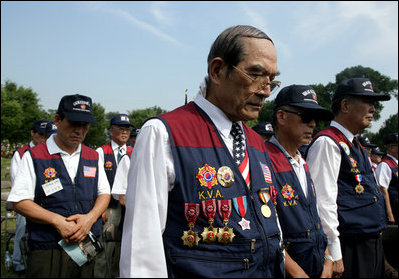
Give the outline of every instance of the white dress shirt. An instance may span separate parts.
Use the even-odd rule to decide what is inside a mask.
[[[118,160],[119,145],[115,142],[112,139],[111,142],[111,147],[113,151],[116,164],[119,165]],[[98,152],[99,156],[99,165],[100,163],[103,167],[104,165],[104,151],[102,147],[99,147],[95,150]],[[127,147],[125,143],[121,148],[122,149],[121,154],[126,154],[127,152]]]
[[[392,178],[392,171],[388,164],[386,162],[382,162],[380,163],[379,163],[375,171],[376,178],[379,185],[387,189],[388,189]],[[393,159],[396,164],[398,164],[398,159],[389,154],[386,155]]]
[[[22,158],[18,173],[15,178],[14,184],[6,201],[17,202],[27,199],[34,200],[36,181],[36,175],[32,159],[30,152],[25,152]],[[77,171],[80,158],[81,148],[81,144],[73,154],[69,154],[58,147],[54,140],[54,134],[46,140],[48,150],[51,155],[59,153],[72,181],[74,181]],[[99,164],[98,169],[99,176],[98,181],[98,195],[105,194],[110,194],[110,188],[103,166]]]
[[[144,124],[140,131],[140,135],[137,139],[133,152],[128,177],[128,184],[126,192],[126,210],[122,236],[120,266],[120,276],[129,278],[146,277],[154,278],[161,277],[168,277],[167,269],[162,236],[166,224],[169,192],[173,189],[175,177],[174,163],[168,133],[164,124],[159,119],[151,119]],[[220,109],[205,99],[201,91],[194,101],[212,120],[231,154],[233,146],[233,138],[230,134],[232,123]]]
[[[341,162],[341,156],[340,149],[334,141],[330,137],[324,136],[320,136],[309,148],[306,160],[310,170],[311,176],[314,182],[315,189],[317,200],[317,205],[323,229],[327,237],[329,250],[334,261],[336,261],[342,258],[341,248],[339,240],[339,233],[337,228],[339,224],[338,217],[336,199],[337,201],[338,189],[337,183]],[[332,120],[331,126],[336,128],[343,133],[348,140],[352,142],[354,135],[340,124]]]
[[[10,176],[11,184],[13,184],[13,182],[19,169],[19,163],[20,163],[22,159],[20,156],[19,152],[15,151],[13,156],[11,160],[10,169]],[[31,148],[35,146],[36,145],[32,142],[34,141],[30,141],[29,146]]]

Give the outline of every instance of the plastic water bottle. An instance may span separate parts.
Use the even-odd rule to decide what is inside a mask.
[[[8,249],[5,253],[5,263],[4,263],[6,270],[10,270],[12,266],[12,260],[9,252]]]

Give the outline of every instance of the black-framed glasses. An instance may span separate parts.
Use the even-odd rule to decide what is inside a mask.
[[[301,119],[303,123],[308,123],[312,121],[314,119],[317,124],[317,121],[315,117],[314,113],[308,112],[300,112],[294,111],[283,109],[285,112],[298,115]]]
[[[268,76],[264,75],[256,75],[247,73],[244,71],[233,65],[232,66],[233,68],[242,74],[247,78],[252,81],[252,85],[253,83],[257,88],[258,89],[264,89],[268,86],[270,86],[270,92],[272,92],[277,88],[281,86],[281,82],[276,80],[270,81],[270,79]]]

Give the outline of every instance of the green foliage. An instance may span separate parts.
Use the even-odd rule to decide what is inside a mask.
[[[167,111],[157,106],[156,106],[148,108],[135,110],[128,113],[131,123],[137,128],[141,128],[145,121],[150,118],[167,112]]]
[[[376,144],[379,146],[381,151],[386,151],[384,144],[384,140],[387,134],[392,133],[397,133],[398,131],[398,113],[395,114],[390,116],[384,123],[380,129],[377,133],[365,133],[368,138],[370,139],[371,143]]]
[[[105,144],[107,140],[106,136],[106,132],[108,125],[109,122],[106,121],[105,113],[105,109],[102,105],[97,103],[93,103],[93,114],[98,123],[94,124],[91,124],[89,131],[84,141],[84,144],[94,149]]]
[[[27,142],[31,139],[30,131],[35,120],[40,119],[48,119],[49,115],[43,110],[39,104],[39,100],[36,93],[30,88],[25,88],[21,86],[18,87],[16,83],[7,80],[1,87],[1,139],[8,139],[11,143],[20,142]]]

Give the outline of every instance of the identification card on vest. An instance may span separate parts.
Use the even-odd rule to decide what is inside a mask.
[[[63,188],[59,178],[58,178],[44,184],[42,184],[42,187],[46,196],[48,196],[62,190]]]

